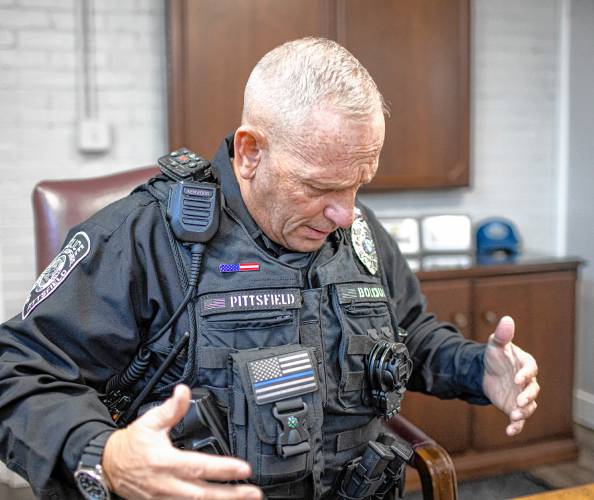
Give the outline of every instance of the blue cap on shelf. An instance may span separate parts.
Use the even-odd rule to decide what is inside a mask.
[[[505,252],[511,254],[515,254],[519,253],[520,241],[517,230],[511,221],[503,218],[491,218],[481,222],[478,226],[476,233],[476,250],[478,254],[487,254],[497,252]]]

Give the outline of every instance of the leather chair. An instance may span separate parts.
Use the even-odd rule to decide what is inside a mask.
[[[412,466],[416,469],[420,479],[424,500],[458,500],[457,482],[454,464],[448,453],[429,436],[401,415],[397,415],[386,423],[387,427],[411,445],[414,451]],[[403,404],[406,405],[406,396]]]
[[[32,197],[35,235],[37,274],[41,273],[59,252],[69,229],[110,203],[129,194],[133,188],[141,184],[158,172],[158,167],[152,166],[104,176],[84,179],[52,180],[42,181],[35,186]]]
[[[136,186],[142,183],[158,171],[156,165],[101,177],[71,180],[50,180],[40,182],[34,189],[33,198],[37,272],[41,273],[59,251],[69,228],[82,221],[111,202],[125,196]],[[411,444],[414,450],[413,466],[419,474],[424,499],[443,500],[457,500],[456,474],[452,460],[443,448],[402,416],[396,416],[386,424],[389,428]]]

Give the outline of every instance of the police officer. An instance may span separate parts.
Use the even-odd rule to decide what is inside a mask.
[[[507,435],[516,435],[537,406],[537,365],[532,357],[513,344],[514,324],[509,316],[502,319],[486,345],[464,340],[452,326],[438,322],[427,310],[418,283],[397,248],[370,211],[355,200],[359,188],[373,179],[384,139],[385,103],[369,74],[351,54],[336,43],[322,39],[308,38],[284,44],[268,53],[254,68],[246,87],[241,127],[223,142],[211,165],[223,196],[219,229],[204,251],[196,294],[171,328],[155,339],[184,298],[192,252],[172,234],[165,212],[171,181],[160,175],[72,230],[62,251],[33,285],[21,314],[2,325],[0,337],[0,447],[2,460],[31,483],[36,494],[44,498],[77,498],[77,487],[88,498],[107,498],[110,492],[127,498],[261,498],[330,498],[341,493],[336,481],[381,432],[381,420],[390,409],[391,393],[370,399],[369,357],[372,349],[405,341],[414,367],[407,387],[445,398],[457,397],[478,404],[492,403],[508,415]],[[229,447],[237,458],[215,456],[174,448],[168,435],[188,410],[191,386],[209,389],[228,418]],[[185,332],[190,332],[190,342],[159,380],[147,399],[165,401],[118,430],[101,399],[110,380],[125,372],[143,347],[143,373],[127,389],[138,395]],[[248,478],[258,486],[221,483]]]

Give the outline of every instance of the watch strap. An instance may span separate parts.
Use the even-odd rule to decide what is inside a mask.
[[[93,468],[101,464],[102,457],[106,442],[114,431],[110,430],[101,433],[90,441],[84,449],[80,461],[84,466]]]

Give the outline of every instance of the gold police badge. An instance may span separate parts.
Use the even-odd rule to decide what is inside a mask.
[[[376,275],[378,268],[378,259],[370,228],[367,223],[360,210],[356,208],[356,217],[351,227],[351,235],[352,245],[358,258],[371,274]]]

